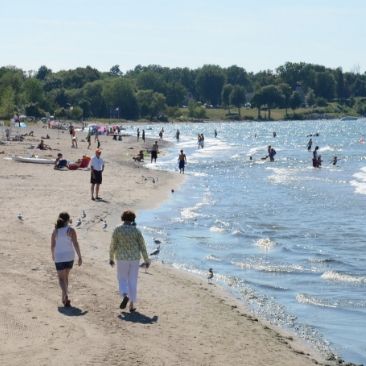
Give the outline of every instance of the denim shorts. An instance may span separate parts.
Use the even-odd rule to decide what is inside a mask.
[[[64,262],[59,262],[55,263],[56,269],[58,271],[60,271],[66,269],[72,269],[74,262],[74,260],[70,261]]]

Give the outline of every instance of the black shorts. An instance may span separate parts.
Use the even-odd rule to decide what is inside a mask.
[[[101,184],[102,182],[102,171],[97,171],[93,170],[91,174],[91,178],[90,183],[93,184]]]
[[[59,262],[55,263],[56,269],[58,271],[60,271],[66,269],[72,269],[74,261],[74,260],[70,261],[64,262]]]
[[[156,159],[157,157],[157,151],[151,151],[151,157],[152,159]]]

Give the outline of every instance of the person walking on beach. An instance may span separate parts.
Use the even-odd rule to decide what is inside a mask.
[[[109,262],[112,267],[116,264],[117,270],[117,276],[119,287],[119,291],[123,301],[119,304],[121,309],[126,309],[128,302],[130,312],[136,311],[135,305],[137,298],[137,288],[139,265],[141,254],[144,260],[144,267],[148,268],[151,262],[148,256],[144,239],[140,230],[136,228],[135,221],[136,216],[134,212],[128,210],[123,212],[121,219],[123,223],[115,228],[113,232],[110,247],[110,260]]]
[[[89,129],[86,139],[86,140],[88,143],[87,149],[90,149],[91,145],[91,133],[90,129]]]
[[[158,144],[156,140],[155,142],[151,149],[151,164],[154,160],[155,164],[156,162],[158,151]]]
[[[142,139],[145,144],[145,131],[143,128],[142,133]]]
[[[102,183],[102,174],[104,170],[104,162],[102,158],[100,157],[101,153],[101,149],[97,149],[95,153],[95,155],[91,160],[91,181],[90,179],[91,187],[91,199],[94,200],[98,200],[102,198],[99,195],[99,190]],[[94,195],[94,189],[95,191],[95,198]]]
[[[186,166],[187,161],[186,156],[183,151],[184,150],[180,150],[180,153],[178,157],[179,168],[179,172],[184,174],[185,164]]]
[[[62,302],[65,307],[71,307],[71,302],[68,296],[69,274],[74,264],[75,252],[78,254],[78,265],[82,266],[82,260],[81,253],[77,238],[76,231],[68,225],[71,223],[70,215],[66,212],[61,212],[58,217],[55,227],[51,237],[51,250],[52,258],[55,263],[60,287],[62,292]]]

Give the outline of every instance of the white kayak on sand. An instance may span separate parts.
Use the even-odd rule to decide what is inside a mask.
[[[12,159],[19,162],[29,163],[46,164],[53,164],[55,163],[55,159],[50,159],[35,157],[30,157],[14,156]]]

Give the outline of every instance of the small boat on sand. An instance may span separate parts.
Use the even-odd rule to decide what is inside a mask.
[[[45,164],[54,164],[55,162],[55,160],[54,159],[50,159],[35,157],[30,157],[14,156],[12,159],[18,162],[28,163]]]

